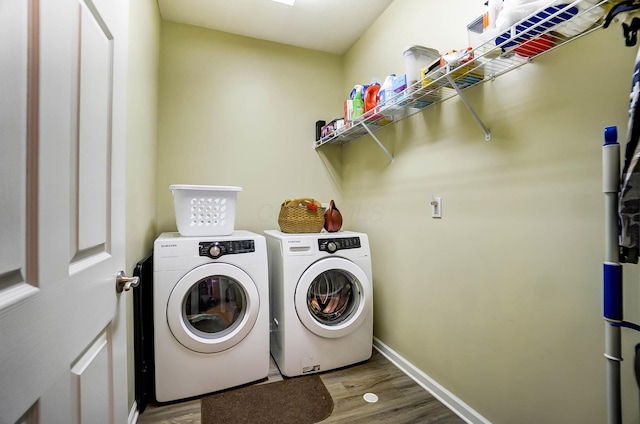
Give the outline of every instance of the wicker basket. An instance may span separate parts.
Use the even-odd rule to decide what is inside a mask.
[[[317,233],[321,231],[324,226],[324,211],[319,202],[311,198],[304,198],[300,199],[289,199],[284,201],[281,206],[278,218],[278,223],[282,232],[287,233]]]

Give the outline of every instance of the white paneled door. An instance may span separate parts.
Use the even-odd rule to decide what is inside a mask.
[[[126,327],[124,309],[127,293],[116,293],[116,275],[124,266],[124,182],[128,0],[0,0],[0,424],[32,423],[55,424],[121,424],[127,421]]]

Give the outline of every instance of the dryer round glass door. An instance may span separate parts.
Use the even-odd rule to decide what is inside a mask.
[[[352,262],[342,258],[333,257],[320,260],[309,267],[302,275],[297,285],[295,295],[295,304],[297,315],[304,326],[310,331],[319,336],[330,338],[342,337],[357,329],[371,312],[372,292],[371,283],[362,269]]]
[[[259,311],[259,295],[254,282],[246,272],[230,264],[214,263],[200,266],[192,270],[180,279],[170,294],[167,306],[167,322],[174,337],[185,347],[196,352],[207,353],[219,352],[231,348],[247,336],[255,324]]]

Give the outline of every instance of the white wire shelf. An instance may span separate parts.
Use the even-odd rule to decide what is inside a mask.
[[[384,147],[373,133],[391,124],[420,112],[425,109],[456,96],[460,97],[483,130],[487,141],[491,138],[490,131],[476,113],[464,96],[464,90],[486,82],[528,63],[535,58],[602,27],[606,14],[613,2],[606,0],[578,0],[564,4],[546,7],[514,24],[505,31],[497,33],[472,50],[473,58],[465,63],[455,68],[441,67],[430,72],[424,78],[391,97],[386,105],[372,109],[341,128],[315,142],[316,149],[325,144],[345,144],[369,134],[393,162],[393,157]]]

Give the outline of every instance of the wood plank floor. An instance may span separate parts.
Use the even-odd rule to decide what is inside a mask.
[[[391,363],[375,349],[371,359],[360,364],[319,374],[335,402],[332,414],[321,424],[338,423],[361,424],[379,423],[392,424],[461,424],[465,422],[446,407]],[[201,424],[200,415],[200,398],[169,404],[150,404],[138,418],[137,424]],[[272,359],[268,379],[256,384],[265,384],[283,379]],[[369,403],[363,400],[364,393],[375,393],[379,399],[377,403]]]

